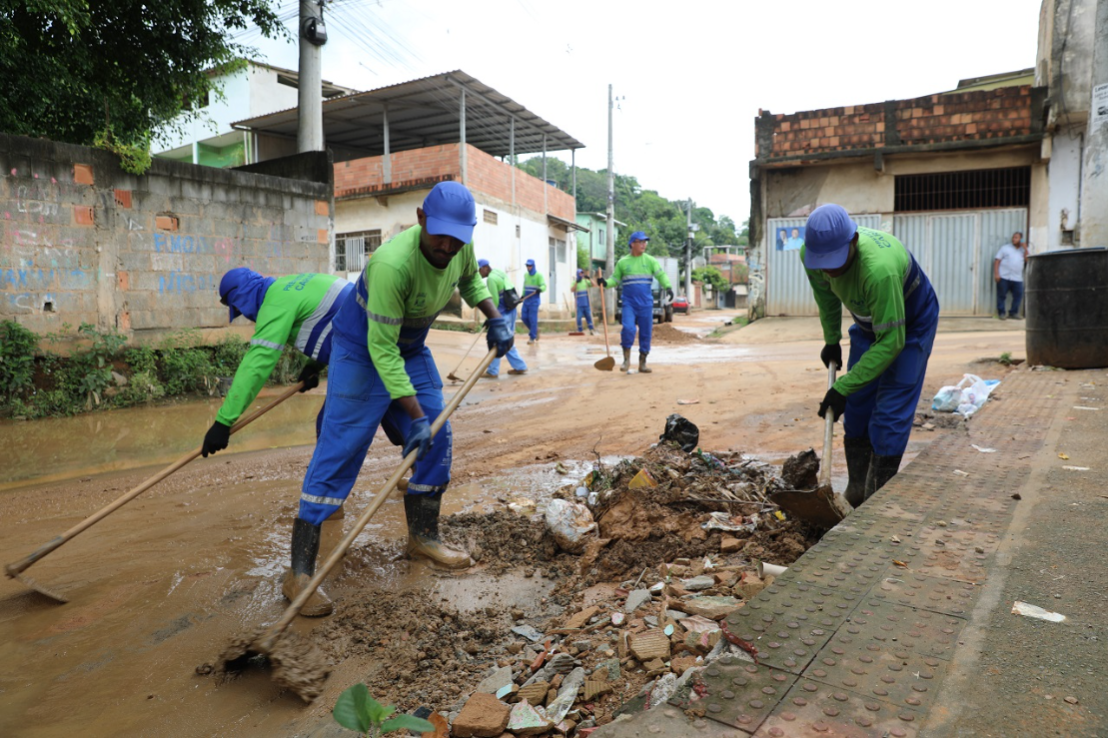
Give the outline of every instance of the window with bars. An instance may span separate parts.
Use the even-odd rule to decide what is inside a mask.
[[[894,183],[894,207],[896,212],[928,211],[1014,207],[1027,207],[1030,202],[1031,171],[1029,166],[1005,168],[896,176]]]
[[[483,214],[483,218],[484,222],[493,225],[498,225],[498,213],[484,208]]]
[[[368,257],[381,245],[381,230],[373,230],[345,233],[336,235],[335,248],[335,272],[345,271],[350,272],[363,270]]]

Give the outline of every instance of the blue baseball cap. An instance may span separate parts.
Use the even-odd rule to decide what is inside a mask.
[[[642,241],[649,241],[649,237],[642,231],[634,231],[630,236],[628,240],[628,245],[635,241],[641,240]]]
[[[473,230],[477,222],[475,202],[471,194],[465,186],[460,183],[452,181],[445,181],[436,185],[426,197],[422,206],[426,219],[426,231],[433,235],[447,235],[458,239],[464,243],[472,242]]]
[[[479,259],[478,262],[479,269],[487,267],[489,267],[489,261],[485,259]]]
[[[804,242],[805,248],[804,264],[808,269],[839,269],[845,264],[849,255],[849,245],[858,229],[857,225],[849,216],[842,206],[834,204],[826,204],[816,208],[807,219]]]
[[[531,267],[535,266],[536,262],[532,259],[528,259],[525,263],[526,266]]]

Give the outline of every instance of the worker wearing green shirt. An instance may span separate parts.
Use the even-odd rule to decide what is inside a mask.
[[[486,280],[486,284],[492,298],[498,303],[497,308],[505,319],[509,328],[514,335],[516,315],[516,305],[509,310],[505,302],[512,297],[506,297],[506,292],[511,288],[509,295],[513,297],[517,295],[508,281],[506,274],[502,271],[491,266],[487,259],[478,260],[479,274]],[[511,367],[507,374],[516,375],[526,374],[527,365],[520,355],[517,348],[513,346],[507,353],[506,357]],[[489,366],[485,374],[487,378],[494,379],[498,378],[500,366],[500,358],[496,358]]]
[[[236,267],[222,277],[219,290],[221,302],[229,307],[231,321],[241,314],[257,324],[249,348],[240,363],[226,397],[203,441],[201,452],[204,458],[227,447],[232,426],[255,399],[275,368],[286,345],[293,346],[310,358],[297,380],[305,383],[302,393],[317,386],[322,368],[328,364],[332,346],[332,321],[344,301],[353,291],[353,285],[337,276],[307,273],[278,278],[266,277],[246,267]],[[321,410],[316,423],[317,437],[320,429]]]
[[[835,419],[844,416],[844,441],[849,477],[845,498],[856,508],[897,473],[911,429],[937,327],[939,304],[930,281],[911,253],[891,234],[858,226],[841,206],[828,204],[816,208],[808,218],[801,257],[818,306],[825,344],[820,357],[825,366],[842,366],[841,315],[844,304],[852,315],[848,369],[827,392],[817,411],[822,418],[830,411]]]
[[[597,278],[600,285],[606,287],[617,287],[622,285],[622,319],[621,346],[623,350],[623,363],[620,370],[627,373],[630,369],[630,356],[637,325],[639,344],[639,372],[648,373],[653,371],[647,367],[647,357],[650,352],[653,322],[653,280],[657,279],[664,292],[663,304],[673,303],[673,291],[668,277],[657,260],[653,256],[645,254],[648,238],[643,231],[635,231],[629,238],[630,254],[621,258],[608,278]]]
[[[403,498],[409,531],[407,554],[453,569],[470,565],[469,554],[444,546],[439,537],[438,523],[442,497],[451,477],[452,435],[449,422],[432,439],[431,420],[444,408],[442,382],[425,340],[433,321],[458,288],[464,300],[488,316],[488,346],[502,356],[513,346],[513,336],[480,277],[471,241],[476,219],[475,201],[465,186],[449,180],[435,186],[416,211],[418,223],[379,247],[360,275],[351,298],[345,302],[334,321],[334,343],[321,433],[303,483],[299,512],[292,531],[292,568],[283,582],[283,594],[292,601],[313,577],[322,521],[344,502],[354,484],[379,424],[391,438],[403,439],[402,456],[416,450],[416,463]],[[301,615],[326,615],[333,606],[320,588],[301,609]]]
[[[582,269],[578,269],[576,273],[575,293],[576,295],[576,324],[578,333],[582,331],[582,318],[586,319],[590,336],[594,334],[594,329],[589,296],[589,290],[592,286],[592,282]]]
[[[525,261],[526,271],[524,278],[524,291],[522,307],[522,320],[529,330],[529,339],[528,344],[533,344],[539,340],[538,326],[538,316],[540,299],[538,296],[547,289],[543,275],[536,270],[536,263],[532,258]]]

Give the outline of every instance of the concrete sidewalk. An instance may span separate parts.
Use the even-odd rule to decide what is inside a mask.
[[[1105,371],[1027,371],[1012,373],[964,431],[952,431],[935,441],[873,498],[825,536],[770,587],[728,618],[729,630],[758,648],[758,665],[739,653],[726,655],[697,674],[670,702],[603,727],[592,736],[1095,736],[1108,734],[1108,692],[1101,687],[1108,670],[1104,607],[1108,602],[1106,457],[1108,430]],[[1016,599],[1066,614],[1066,622],[1054,623],[1011,613]]]

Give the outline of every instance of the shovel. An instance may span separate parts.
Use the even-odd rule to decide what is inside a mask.
[[[817,486],[814,490],[798,491],[780,491],[770,494],[770,500],[799,520],[804,521],[824,530],[829,530],[846,517],[846,507],[845,500],[835,494],[830,481],[834,418],[833,413],[829,411],[825,416],[824,443]],[[832,387],[835,381],[838,364],[830,363],[828,378],[828,390]]]
[[[252,636],[236,639],[220,657],[217,672],[233,672],[255,655],[269,658],[274,668],[273,678],[278,684],[291,689],[306,700],[311,700],[318,695],[328,674],[327,668],[312,646],[292,636],[280,639],[306,602],[344,556],[355,540],[396,487],[403,476],[414,465],[417,450],[413,450],[402,461],[369,506],[360,515],[352,528],[343,538],[297,597],[287,608],[279,620],[270,627],[260,627],[254,631]],[[431,425],[432,438],[437,434],[496,356],[496,348],[490,350]]]
[[[159,482],[172,474],[201,454],[202,449],[198,448],[179,459],[125,494],[60,535],[49,541],[18,562],[5,565],[6,577],[15,579],[34,590],[61,603],[69,602],[67,598],[27,577],[20,574],[29,567]],[[241,419],[231,427],[230,434],[233,434],[263,415],[299,391],[304,386],[302,381],[288,389],[272,402]]]
[[[602,288],[600,291],[600,300],[602,308],[602,322],[604,330],[606,357],[599,360],[593,364],[595,368],[602,371],[612,371],[615,366],[615,359],[611,356],[609,344],[608,331],[608,327],[606,317],[606,297]]]
[[[461,382],[465,378],[458,377],[456,374],[463,364],[474,347],[478,342],[484,332],[484,326],[478,333],[478,334],[460,361],[457,367],[448,374],[447,378],[453,382]]]

